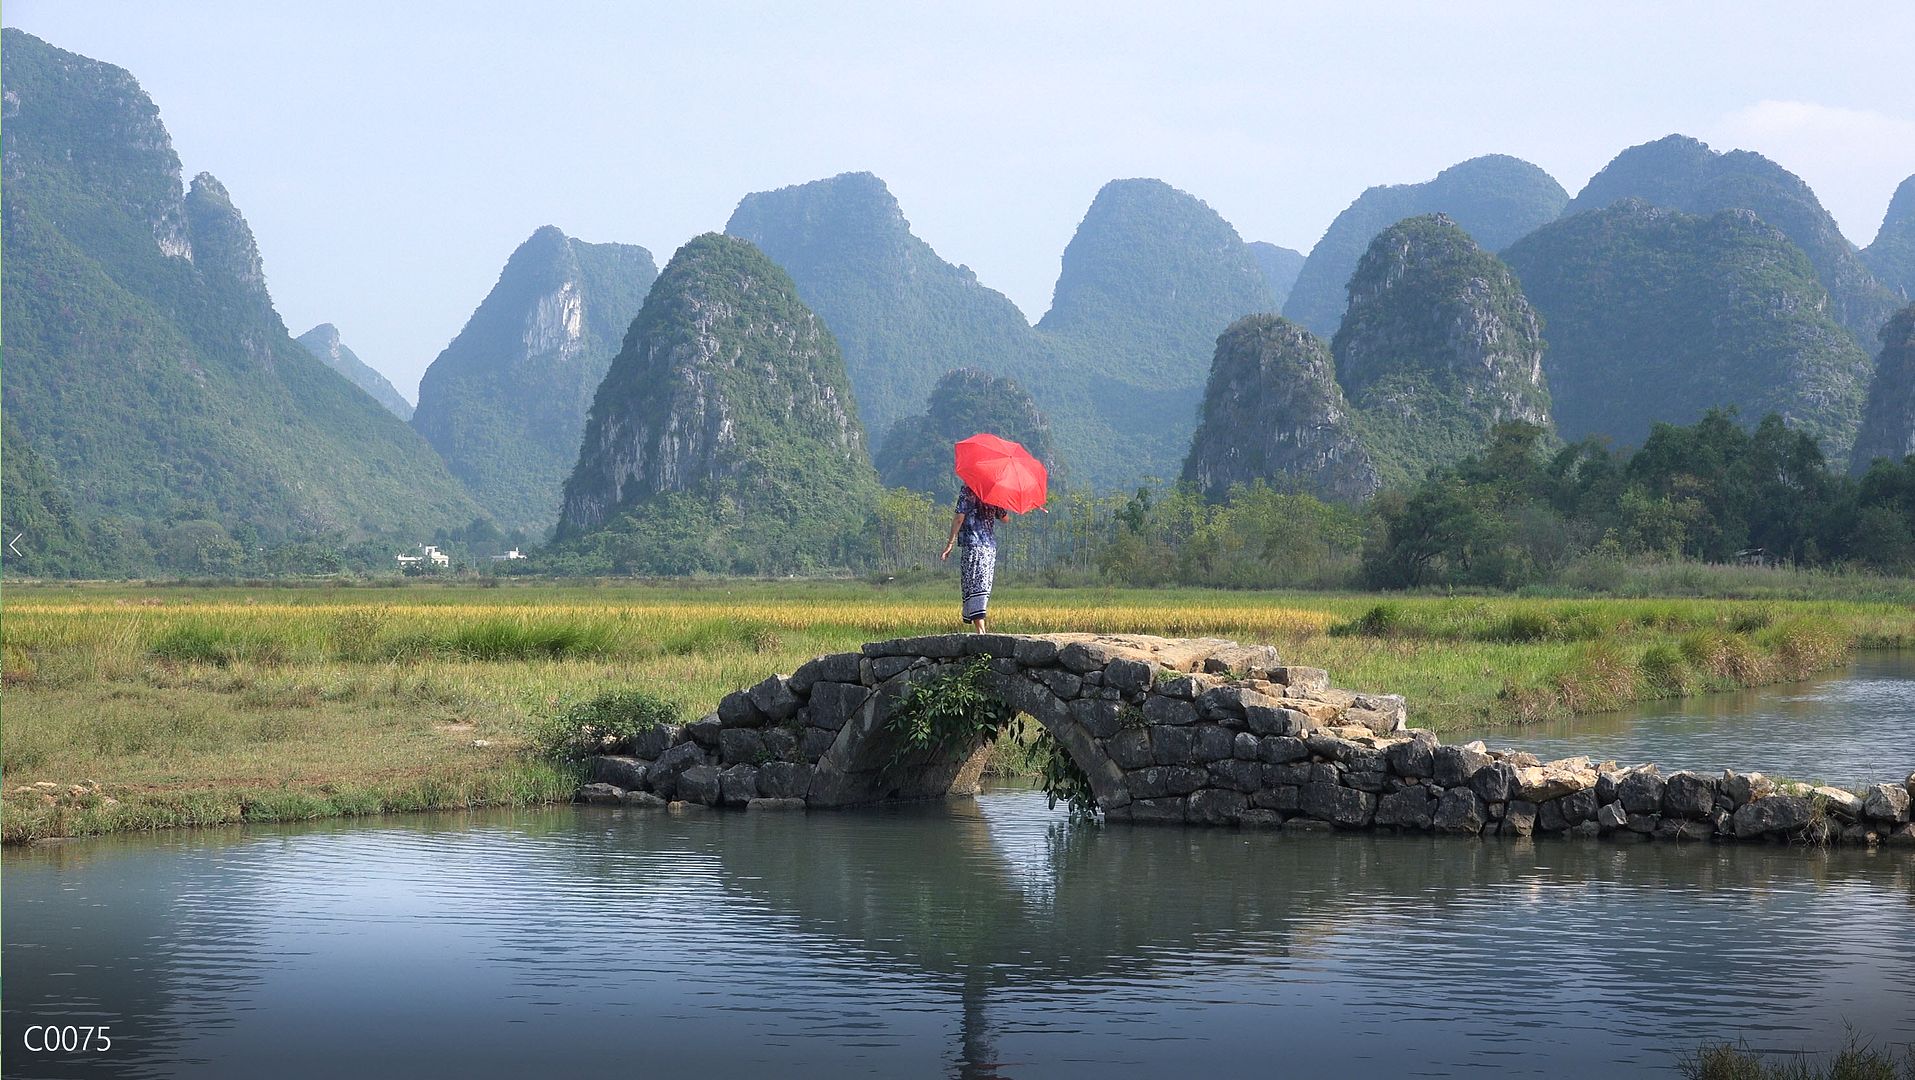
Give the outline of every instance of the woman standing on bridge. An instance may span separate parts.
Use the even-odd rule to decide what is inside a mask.
[[[984,633],[997,556],[995,526],[1012,512],[1022,513],[1042,507],[1047,497],[1048,470],[1018,443],[983,432],[958,442],[954,447],[955,471],[963,485],[957,501],[949,538],[940,559],[947,561],[954,546],[962,544],[961,573],[962,617],[979,633]]]
[[[954,545],[961,545],[960,571],[962,619],[972,624],[976,632],[984,633],[990,595],[993,587],[996,558],[995,524],[1008,518],[1008,511],[984,502],[966,483],[958,496],[949,538],[940,558],[947,561]]]

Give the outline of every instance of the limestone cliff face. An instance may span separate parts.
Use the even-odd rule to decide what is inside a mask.
[[[1899,186],[1892,199],[1876,238],[1862,253],[1862,259],[1882,284],[1892,290],[1904,301],[1915,300],[1915,176],[1911,176]]]
[[[1550,428],[1550,396],[1543,374],[1543,324],[1507,265],[1481,249],[1448,217],[1438,214],[1404,220],[1377,236],[1350,281],[1348,309],[1332,345],[1338,381],[1361,414],[1385,480],[1414,479],[1428,470],[1478,451],[1495,424],[1516,420]]]
[[[825,323],[801,302],[790,278],[748,241],[708,233],[685,244],[660,276],[593,400],[576,466],[565,485],[560,528],[562,538],[589,532],[629,509],[643,520],[647,506],[662,497],[680,493],[736,513],[761,531],[793,526],[822,506],[841,519],[874,506],[877,487],[841,354]]]
[[[1909,305],[1896,314],[1883,329],[1880,336],[1883,348],[1878,358],[1852,460],[1852,471],[1862,473],[1876,457],[1898,461],[1915,452],[1915,305]]]
[[[381,373],[367,365],[344,343],[338,330],[333,324],[323,323],[295,339],[313,355],[371,396],[390,412],[402,420],[410,419],[414,408]]]
[[[1211,499],[1223,497],[1232,485],[1262,480],[1280,488],[1297,487],[1325,498],[1353,502],[1366,498],[1379,488],[1379,476],[1360,434],[1357,420],[1336,380],[1332,355],[1324,343],[1299,325],[1275,315],[1254,315],[1235,322],[1219,337],[1205,397],[1204,408],[1183,472],[1183,479],[1198,486]]]
[[[233,203],[225,186],[209,173],[203,171],[194,178],[183,201],[194,260],[205,280],[215,288],[227,291],[231,297],[266,312],[272,311],[262,261],[252,230]]]
[[[546,225],[513,252],[495,286],[458,335],[424,373],[411,423],[440,453],[455,474],[504,527],[542,532],[555,522],[561,486],[577,458],[579,439],[591,400],[657,273],[651,255],[642,247],[618,244],[587,244]]]

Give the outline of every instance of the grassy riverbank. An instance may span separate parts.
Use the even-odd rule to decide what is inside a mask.
[[[533,730],[556,711],[609,689],[636,686],[673,696],[695,717],[728,691],[822,652],[850,649],[869,639],[957,628],[948,588],[837,583],[683,583],[670,585],[351,588],[8,587],[0,626],[5,690],[3,837],[9,842],[123,829],[549,801],[569,795],[573,778],[524,752]],[[1902,605],[1827,601],[1571,600],[1079,589],[1007,589],[996,602],[1005,632],[1122,631],[1274,642],[1294,662],[1327,667],[1340,685],[1406,694],[1415,724],[1443,729],[1524,722],[1662,697],[1796,679],[1839,665],[1853,647],[1915,647],[1915,612]]]

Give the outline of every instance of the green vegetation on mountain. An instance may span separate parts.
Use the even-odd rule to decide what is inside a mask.
[[[10,419],[0,420],[4,433],[0,453],[0,565],[11,575],[48,578],[100,578],[139,572],[151,565],[151,553],[137,532],[131,532],[118,520],[96,518],[86,521],[77,514],[52,465],[32,450]]]
[[[74,521],[93,527],[115,518],[149,544],[161,566],[198,573],[206,551],[257,551],[322,538],[333,543],[427,535],[438,525],[470,520],[478,510],[416,433],[293,341],[271,305],[253,236],[220,184],[204,173],[182,194],[179,164],[154,106],[129,73],[7,29],[0,62],[4,83],[4,310],[7,355],[0,379],[7,419],[65,491]]]
[[[1643,442],[1654,422],[1691,423],[1713,409],[1733,407],[1748,424],[1772,412],[1816,439],[1830,459],[1846,461],[1856,436],[1871,365],[1869,358],[1829,313],[1828,296],[1799,247],[1749,210],[1726,210],[1704,218],[1629,199],[1615,205],[1569,216],[1538,230],[1502,253],[1544,319],[1549,347],[1544,362],[1559,434],[1570,442],[1595,434],[1629,446]]]
[[[543,533],[556,522],[561,486],[577,460],[579,441],[593,396],[658,273],[650,252],[634,245],[585,243],[545,225],[513,252],[495,285],[461,331],[423,374],[413,426],[439,453],[480,504],[506,529]]]
[[[1283,305],[1283,315],[1326,338],[1337,331],[1347,303],[1346,283],[1377,234],[1408,217],[1437,213],[1448,215],[1484,250],[1499,251],[1536,228],[1556,218],[1570,197],[1550,175],[1526,161],[1503,155],[1489,155],[1460,162],[1423,183],[1371,187],[1339,214],[1310,253]]]
[[[1886,212],[1883,223],[1873,242],[1861,252],[1862,260],[1884,286],[1897,293],[1903,301],[1915,300],[1915,176],[1911,176],[1898,187]]]
[[[345,346],[336,327],[330,323],[321,323],[295,339],[311,353],[371,396],[389,411],[402,420],[410,419],[414,408],[382,374],[364,363],[351,349]]]
[[[1027,319],[1007,297],[982,285],[968,267],[950,265],[912,231],[897,201],[880,178],[861,171],[745,196],[733,213],[725,232],[753,243],[791,276],[804,303],[824,319],[841,348],[866,431],[882,434],[898,420],[921,410],[933,387],[946,372],[959,368],[1014,377],[1032,386],[1050,367],[1047,351],[1033,333]]]
[[[1778,230],[1804,252],[1832,302],[1832,315],[1865,348],[1872,347],[1878,330],[1898,306],[1894,294],[1877,281],[1808,185],[1793,173],[1760,154],[1747,151],[1716,152],[1699,140],[1672,134],[1660,140],[1626,149],[1595,175],[1563,212],[1564,217],[1607,207],[1624,198],[1636,198],[1658,206],[1704,216],[1730,209],[1747,209]]]
[[[1880,335],[1882,350],[1878,356],[1852,458],[1851,471],[1862,474],[1879,457],[1896,463],[1915,452],[1915,304],[1899,311],[1883,328]]]
[[[1550,423],[1550,396],[1543,374],[1544,345],[1541,322],[1507,265],[1481,248],[1447,215],[1433,214],[1402,221],[1377,235],[1349,281],[1349,305],[1332,344],[1338,381],[1359,415],[1382,482],[1397,485],[1475,452],[1499,422],[1522,421],[1547,429]]]
[[[1031,390],[1051,418],[1062,452],[1087,484],[1104,489],[1131,487],[1147,478],[1175,476],[1187,451],[1218,335],[1242,315],[1274,311],[1276,300],[1254,254],[1229,223],[1201,200],[1155,179],[1113,180],[1100,190],[1064,254],[1052,306],[1037,327],[1056,349],[1059,372],[1054,388],[1034,382]]]
[[[683,245],[660,275],[595,396],[575,469],[566,482],[554,565],[602,566],[618,572],[775,574],[855,563],[865,548],[880,492],[838,346],[823,321],[803,304],[790,277],[747,240],[707,233]]]
[[[1247,244],[1263,273],[1276,304],[1280,307],[1286,300],[1307,258],[1303,253],[1263,241],[1254,241]]]
[[[1012,378],[961,368],[945,374],[932,389],[923,414],[901,418],[893,424],[874,455],[874,465],[886,486],[907,488],[943,499],[955,496],[954,443],[977,433],[990,433],[1020,443],[1048,468],[1054,490],[1063,479],[1049,427],[1028,392]]]
[[[1234,322],[1219,339],[1204,398],[1203,413],[1183,469],[1183,480],[1213,500],[1222,500],[1236,487],[1261,483],[1278,490],[1298,490],[1341,502],[1359,502],[1374,493],[1381,484],[1355,415],[1336,380],[1334,360],[1326,343],[1279,315],[1253,315]]]

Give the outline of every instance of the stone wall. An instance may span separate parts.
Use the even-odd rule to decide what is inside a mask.
[[[1517,751],[1442,745],[1432,732],[1409,729],[1402,697],[1338,689],[1322,669],[1284,665],[1274,649],[1219,640],[1073,634],[1034,636],[950,634],[869,643],[859,652],[823,656],[726,697],[715,712],[689,725],[656,727],[596,757],[581,800],[653,807],[674,802],[766,810],[838,807],[975,792],[989,747],[903,757],[885,721],[911,684],[983,659],[1001,700],[1041,722],[1085,772],[1106,820],[1306,830],[1381,829],[1473,835],[1623,835],[1674,840],[1794,840],[1915,845],[1910,809],[1915,777],[1854,792],[1832,788],[1783,790],[1759,773],[1706,775],[1574,758],[1545,762]]]

